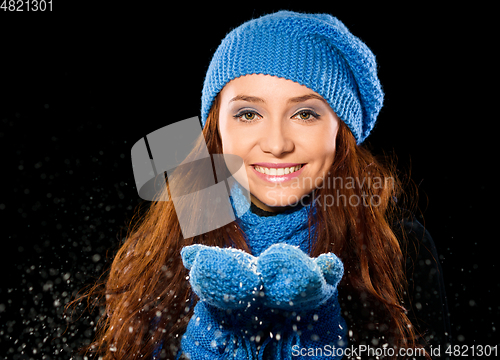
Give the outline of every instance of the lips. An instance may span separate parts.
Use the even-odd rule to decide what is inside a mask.
[[[274,183],[280,183],[288,181],[300,175],[306,165],[307,164],[291,163],[255,163],[252,167],[255,174],[260,178],[266,181]],[[263,165],[268,165],[268,167]]]
[[[303,163],[270,163],[265,162],[261,163],[255,163],[250,165],[253,166],[259,166],[267,168],[283,168],[296,166],[301,165],[306,165]]]
[[[302,166],[303,165],[299,165],[295,166],[282,168],[270,168],[258,166],[254,166],[254,169],[261,173],[263,173],[269,175],[281,175],[290,174],[299,170]]]

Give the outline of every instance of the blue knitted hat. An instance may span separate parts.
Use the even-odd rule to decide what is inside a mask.
[[[378,78],[375,57],[368,47],[356,37],[336,18],[327,14],[306,14],[288,11],[281,11],[246,22],[228,33],[215,52],[207,72],[202,93],[202,122],[204,126],[214,99],[228,82],[238,77],[250,74],[267,74],[291,80],[305,86],[319,94],[324,98],[339,117],[350,129],[354,135],[358,144],[362,143],[372,130],[383,103],[384,95]]]

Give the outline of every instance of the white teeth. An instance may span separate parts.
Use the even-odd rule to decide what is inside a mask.
[[[265,174],[272,175],[280,175],[289,174],[299,170],[302,166],[303,165],[298,165],[298,166],[283,168],[266,168],[257,166],[253,167],[258,171]]]

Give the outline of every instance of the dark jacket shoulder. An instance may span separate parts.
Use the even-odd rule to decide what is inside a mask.
[[[403,218],[394,227],[395,234],[402,239],[401,243],[406,257],[406,274],[408,286],[404,299],[404,305],[408,312],[408,316],[424,339],[428,346],[445,348],[446,344],[451,344],[451,328],[443,273],[438,254],[433,238],[428,231],[417,219],[412,213],[404,212]]]

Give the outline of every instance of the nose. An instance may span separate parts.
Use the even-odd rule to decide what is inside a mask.
[[[293,151],[294,147],[293,134],[291,133],[291,129],[287,126],[286,122],[283,122],[280,120],[272,121],[268,122],[268,125],[264,131],[260,142],[260,146],[263,152],[271,154],[278,158],[289,152]]]

